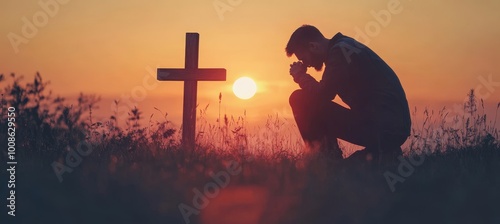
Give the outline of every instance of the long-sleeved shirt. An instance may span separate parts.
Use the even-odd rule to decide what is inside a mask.
[[[394,134],[407,136],[410,134],[411,122],[408,104],[405,93],[399,79],[393,70],[374,52],[371,49],[350,37],[337,33],[329,42],[327,58],[325,64],[325,69],[322,78],[319,82],[310,75],[306,74],[302,76],[295,77],[295,80],[303,90],[307,91],[319,99],[331,101],[337,95],[350,107],[353,112],[360,114],[365,118],[370,120],[373,124],[378,126],[382,131]]]

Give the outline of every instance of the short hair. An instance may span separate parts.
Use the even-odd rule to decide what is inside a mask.
[[[295,53],[298,49],[305,48],[309,42],[312,42],[320,40],[325,37],[324,36],[315,26],[305,24],[300,27],[294,31],[290,38],[290,39],[285,49],[287,56],[290,57]]]

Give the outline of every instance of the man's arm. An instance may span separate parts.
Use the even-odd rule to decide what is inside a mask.
[[[340,86],[346,83],[348,75],[348,64],[346,59],[343,54],[342,49],[338,46],[333,46],[328,55],[324,72],[321,81],[315,80],[311,75],[307,74],[299,75],[294,77],[294,81],[299,84],[302,89],[310,93],[318,98],[322,98],[326,100],[332,100],[337,94]]]

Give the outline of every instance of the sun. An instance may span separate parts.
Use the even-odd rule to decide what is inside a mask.
[[[251,78],[247,77],[240,77],[234,82],[233,87],[233,91],[236,96],[241,99],[248,99],[252,98],[255,94],[257,90],[257,86],[255,82]]]

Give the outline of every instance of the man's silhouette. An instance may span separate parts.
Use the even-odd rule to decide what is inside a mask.
[[[349,37],[338,33],[331,39],[327,39],[315,26],[305,25],[296,30],[292,35],[286,47],[286,52],[288,57],[295,55],[299,61],[290,65],[290,74],[301,89],[294,91],[290,97],[290,102],[298,128],[307,145],[318,145],[332,157],[338,159],[342,159],[342,153],[337,144],[337,138],[366,147],[351,157],[366,160],[381,158],[395,158],[402,153],[400,146],[405,142],[410,133],[411,123],[408,103],[402,86],[395,72],[375,53],[370,48]],[[325,68],[321,81],[317,81],[310,75],[306,73],[309,66],[320,72],[324,64]],[[332,101],[337,95],[348,105],[350,109],[344,107]]]

